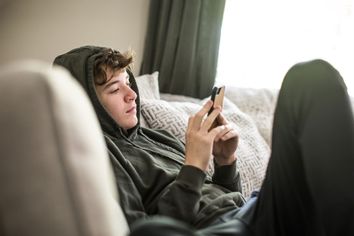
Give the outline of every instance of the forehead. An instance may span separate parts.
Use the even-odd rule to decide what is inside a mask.
[[[106,86],[114,83],[115,82],[125,81],[129,81],[129,75],[125,69],[121,69],[117,70],[114,71],[112,70],[106,72],[106,80],[104,84],[103,84],[106,88]]]
[[[107,77],[107,81],[111,79],[113,77],[118,76],[123,73],[126,74],[126,69],[124,68],[114,69],[109,67],[105,69],[105,72]]]

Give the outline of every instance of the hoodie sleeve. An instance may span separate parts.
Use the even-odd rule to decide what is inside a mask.
[[[242,193],[240,174],[237,168],[236,161],[235,161],[230,165],[219,166],[214,160],[214,174],[212,178],[213,182],[226,188],[234,192],[238,192]]]
[[[187,222],[191,223],[194,221],[199,210],[199,204],[201,196],[201,188],[206,178],[206,174],[201,170],[195,167],[186,165],[181,168],[181,169],[176,179],[166,190],[162,195],[158,204],[158,210],[160,214],[168,216]]]
[[[186,222],[192,223],[194,221],[199,210],[199,204],[201,196],[201,188],[207,175],[201,170],[192,166],[183,166],[176,178],[165,190],[158,201],[156,214],[166,216]],[[114,155],[110,153],[111,160],[116,179],[119,194],[119,201],[129,225],[136,221],[136,220],[149,217],[145,208],[140,194],[134,183],[129,175],[123,167],[117,160]]]
[[[178,156],[174,156],[175,160],[180,156],[181,167],[178,172],[177,176],[166,186],[164,188],[156,203],[156,214],[163,215],[186,222],[193,223],[200,209],[200,202],[202,195],[201,190],[206,178],[206,173],[198,168],[187,165],[183,165],[184,161],[184,147],[183,143],[170,133],[164,130],[149,130],[145,129],[146,134],[148,134],[150,138],[174,149],[173,154],[178,152]]]

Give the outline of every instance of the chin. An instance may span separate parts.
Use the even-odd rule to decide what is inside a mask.
[[[129,129],[133,128],[138,124],[138,120],[136,118],[136,120],[128,125],[130,128]]]

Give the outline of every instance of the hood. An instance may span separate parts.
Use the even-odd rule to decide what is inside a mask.
[[[65,67],[66,69],[70,71],[72,75],[83,87],[86,91],[92,103],[95,110],[102,128],[104,132],[109,134],[113,136],[122,135],[128,137],[134,137],[138,130],[140,126],[140,104],[139,93],[135,78],[129,68],[127,68],[127,72],[129,75],[132,89],[136,92],[137,96],[136,102],[137,106],[137,112],[138,124],[132,129],[128,130],[128,134],[124,134],[123,130],[119,126],[109,114],[100,102],[97,96],[95,88],[94,79],[94,62],[97,57],[102,55],[103,51],[108,48],[103,47],[91,46],[84,46],[72,50],[64,54],[60,55],[56,57],[53,64]]]

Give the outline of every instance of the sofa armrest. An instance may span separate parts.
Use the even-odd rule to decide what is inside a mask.
[[[56,68],[52,69],[51,65],[37,62],[24,62],[2,67],[0,71],[0,114],[0,124],[1,128],[0,137],[2,145],[0,152],[0,197],[1,217],[0,231],[6,235],[121,235],[128,234],[128,227],[122,212],[117,202],[118,198],[103,137],[97,120],[88,98],[80,86],[62,69]]]

